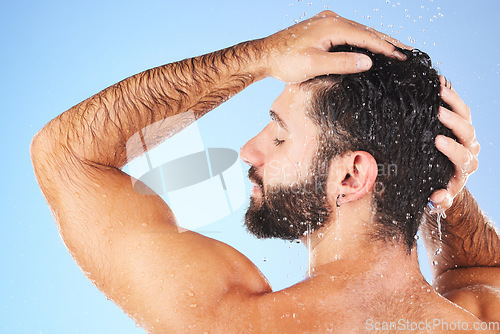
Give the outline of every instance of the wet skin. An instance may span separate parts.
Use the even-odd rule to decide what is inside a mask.
[[[393,46],[402,44],[377,32],[327,11],[313,18],[263,39],[240,44],[214,53],[158,67],[130,77],[82,102],[48,123],[32,140],[31,155],[36,177],[52,211],[62,237],[72,256],[92,282],[148,332],[157,333],[286,333],[323,332],[348,333],[365,332],[366,320],[385,321],[400,319],[416,322],[426,319],[472,323],[494,317],[481,311],[485,301],[497,308],[500,303],[491,292],[482,292],[481,298],[470,298],[470,286],[483,288],[499,286],[496,259],[478,262],[483,268],[463,268],[459,279],[450,268],[440,268],[441,292],[475,314],[469,313],[435,292],[424,280],[419,270],[415,250],[409,257],[403,246],[368,242],[371,225],[371,194],[377,162],[366,152],[353,152],[335,160],[328,172],[327,200],[333,203],[340,191],[345,194],[340,207],[322,229],[323,237],[311,235],[312,277],[285,290],[274,292],[258,268],[242,254],[228,245],[193,232],[180,230],[170,207],[157,195],[147,195],[134,191],[134,179],[120,170],[127,162],[143,152],[144,142],[138,142],[136,147],[129,147],[128,140],[141,129],[189,111],[199,117],[251,84],[268,76],[288,82],[299,82],[322,74],[360,72],[371,67],[370,60],[353,54],[329,54],[330,45],[355,44],[386,56],[402,59]],[[271,108],[291,130],[286,134],[274,120],[243,148],[242,158],[255,165],[265,187],[296,182],[305,177],[314,155],[316,132],[306,116],[308,94],[292,85],[287,87]],[[464,141],[439,148],[461,169],[474,172],[474,164],[465,165],[466,157],[478,155],[470,145],[471,129],[452,117],[447,126],[463,135]],[[447,98],[458,118],[465,119],[471,113],[451,89]],[[161,126],[142,139],[152,148],[167,135]],[[466,181],[457,177],[453,189],[442,190],[449,197],[456,196]],[[471,247],[463,257],[481,258],[484,254]],[[258,201],[262,195],[257,188],[252,195]],[[286,141],[276,147],[275,138]]]

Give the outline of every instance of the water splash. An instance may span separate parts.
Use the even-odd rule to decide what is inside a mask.
[[[439,246],[434,255],[435,256],[439,255],[442,251],[442,229],[441,218],[445,219],[446,218],[446,214],[444,212],[440,212],[438,213],[437,214],[437,225],[439,240]],[[435,267],[438,263],[435,259],[432,264],[433,264]]]
[[[308,267],[307,276],[310,277],[311,275],[311,235],[311,223],[308,223],[308,226],[306,238],[308,253]]]
[[[441,218],[445,219],[446,218],[446,214],[443,212],[439,212],[441,213],[437,213],[437,223],[439,239],[440,243],[442,240],[442,233]]]

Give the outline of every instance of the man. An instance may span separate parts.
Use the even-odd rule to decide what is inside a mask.
[[[329,158],[320,206],[309,210],[316,215],[322,212],[322,219],[293,221],[291,231],[295,235],[306,232],[313,246],[313,273],[310,278],[285,290],[274,292],[254,264],[228,245],[189,231],[179,233],[173,214],[159,196],[135,193],[130,177],[119,169],[142,151],[143,147],[132,149],[126,143],[137,131],[164,120],[165,126],[147,134],[138,145],[160,142],[167,134],[168,117],[179,116],[188,111],[199,117],[254,82],[269,76],[288,82],[300,83],[322,75],[364,72],[373,65],[370,57],[357,53],[329,53],[331,46],[349,44],[391,57],[393,62],[404,61],[407,56],[387,41],[387,37],[329,12],[324,12],[316,17],[263,39],[244,43],[214,53],[149,70],[118,83],[65,112],[49,123],[33,140],[31,150],[35,173],[60,229],[61,235],[76,261],[96,286],[150,333],[245,333],[364,332],[386,321],[405,319],[409,326],[430,319],[473,325],[481,320],[490,321],[497,314],[470,313],[441,297],[427,284],[419,271],[415,249],[399,241],[387,242],[373,238],[377,220],[370,209],[376,194],[377,162],[372,154],[362,150],[324,151]],[[241,157],[252,164],[251,178],[255,184],[247,224],[250,229],[258,229],[258,211],[288,184],[295,190],[314,168],[315,153],[328,132],[320,134],[320,121],[308,113],[319,83],[313,80],[302,84],[289,84],[273,105],[271,123],[242,149]],[[477,150],[467,108],[452,89],[444,87],[443,98],[455,112],[444,123],[460,138],[462,145],[442,136],[436,146],[453,161],[459,170],[469,173],[475,170]],[[489,287],[499,287],[495,278],[498,255],[488,249],[476,268],[465,269],[469,277],[455,284],[454,275],[441,281],[445,293],[455,293],[453,299],[466,308],[482,307],[482,300],[460,300],[461,289],[478,285],[496,308],[498,303]],[[464,178],[458,177],[451,181],[449,188],[433,194],[435,203],[447,206],[463,186]],[[468,259],[475,250],[474,246],[464,248],[461,258]],[[288,173],[271,173],[273,168],[282,171],[290,166],[294,167]],[[489,243],[497,242],[498,236],[489,233]],[[446,253],[450,255],[455,247],[452,243]],[[290,218],[300,213],[290,210]],[[481,276],[473,274],[482,269]],[[437,333],[445,329],[433,328]]]

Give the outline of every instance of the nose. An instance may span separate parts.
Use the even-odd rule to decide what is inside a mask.
[[[262,152],[257,144],[258,140],[258,135],[248,141],[240,150],[240,157],[243,161],[251,166],[259,167],[262,166],[264,160]]]

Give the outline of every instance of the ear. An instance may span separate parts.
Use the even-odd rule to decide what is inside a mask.
[[[339,189],[339,196],[337,203],[340,205],[344,203],[355,201],[363,197],[372,190],[376,180],[378,172],[377,162],[373,156],[367,152],[363,151],[357,151],[349,154],[344,157],[345,160],[342,163],[344,171],[348,171],[343,176]]]

